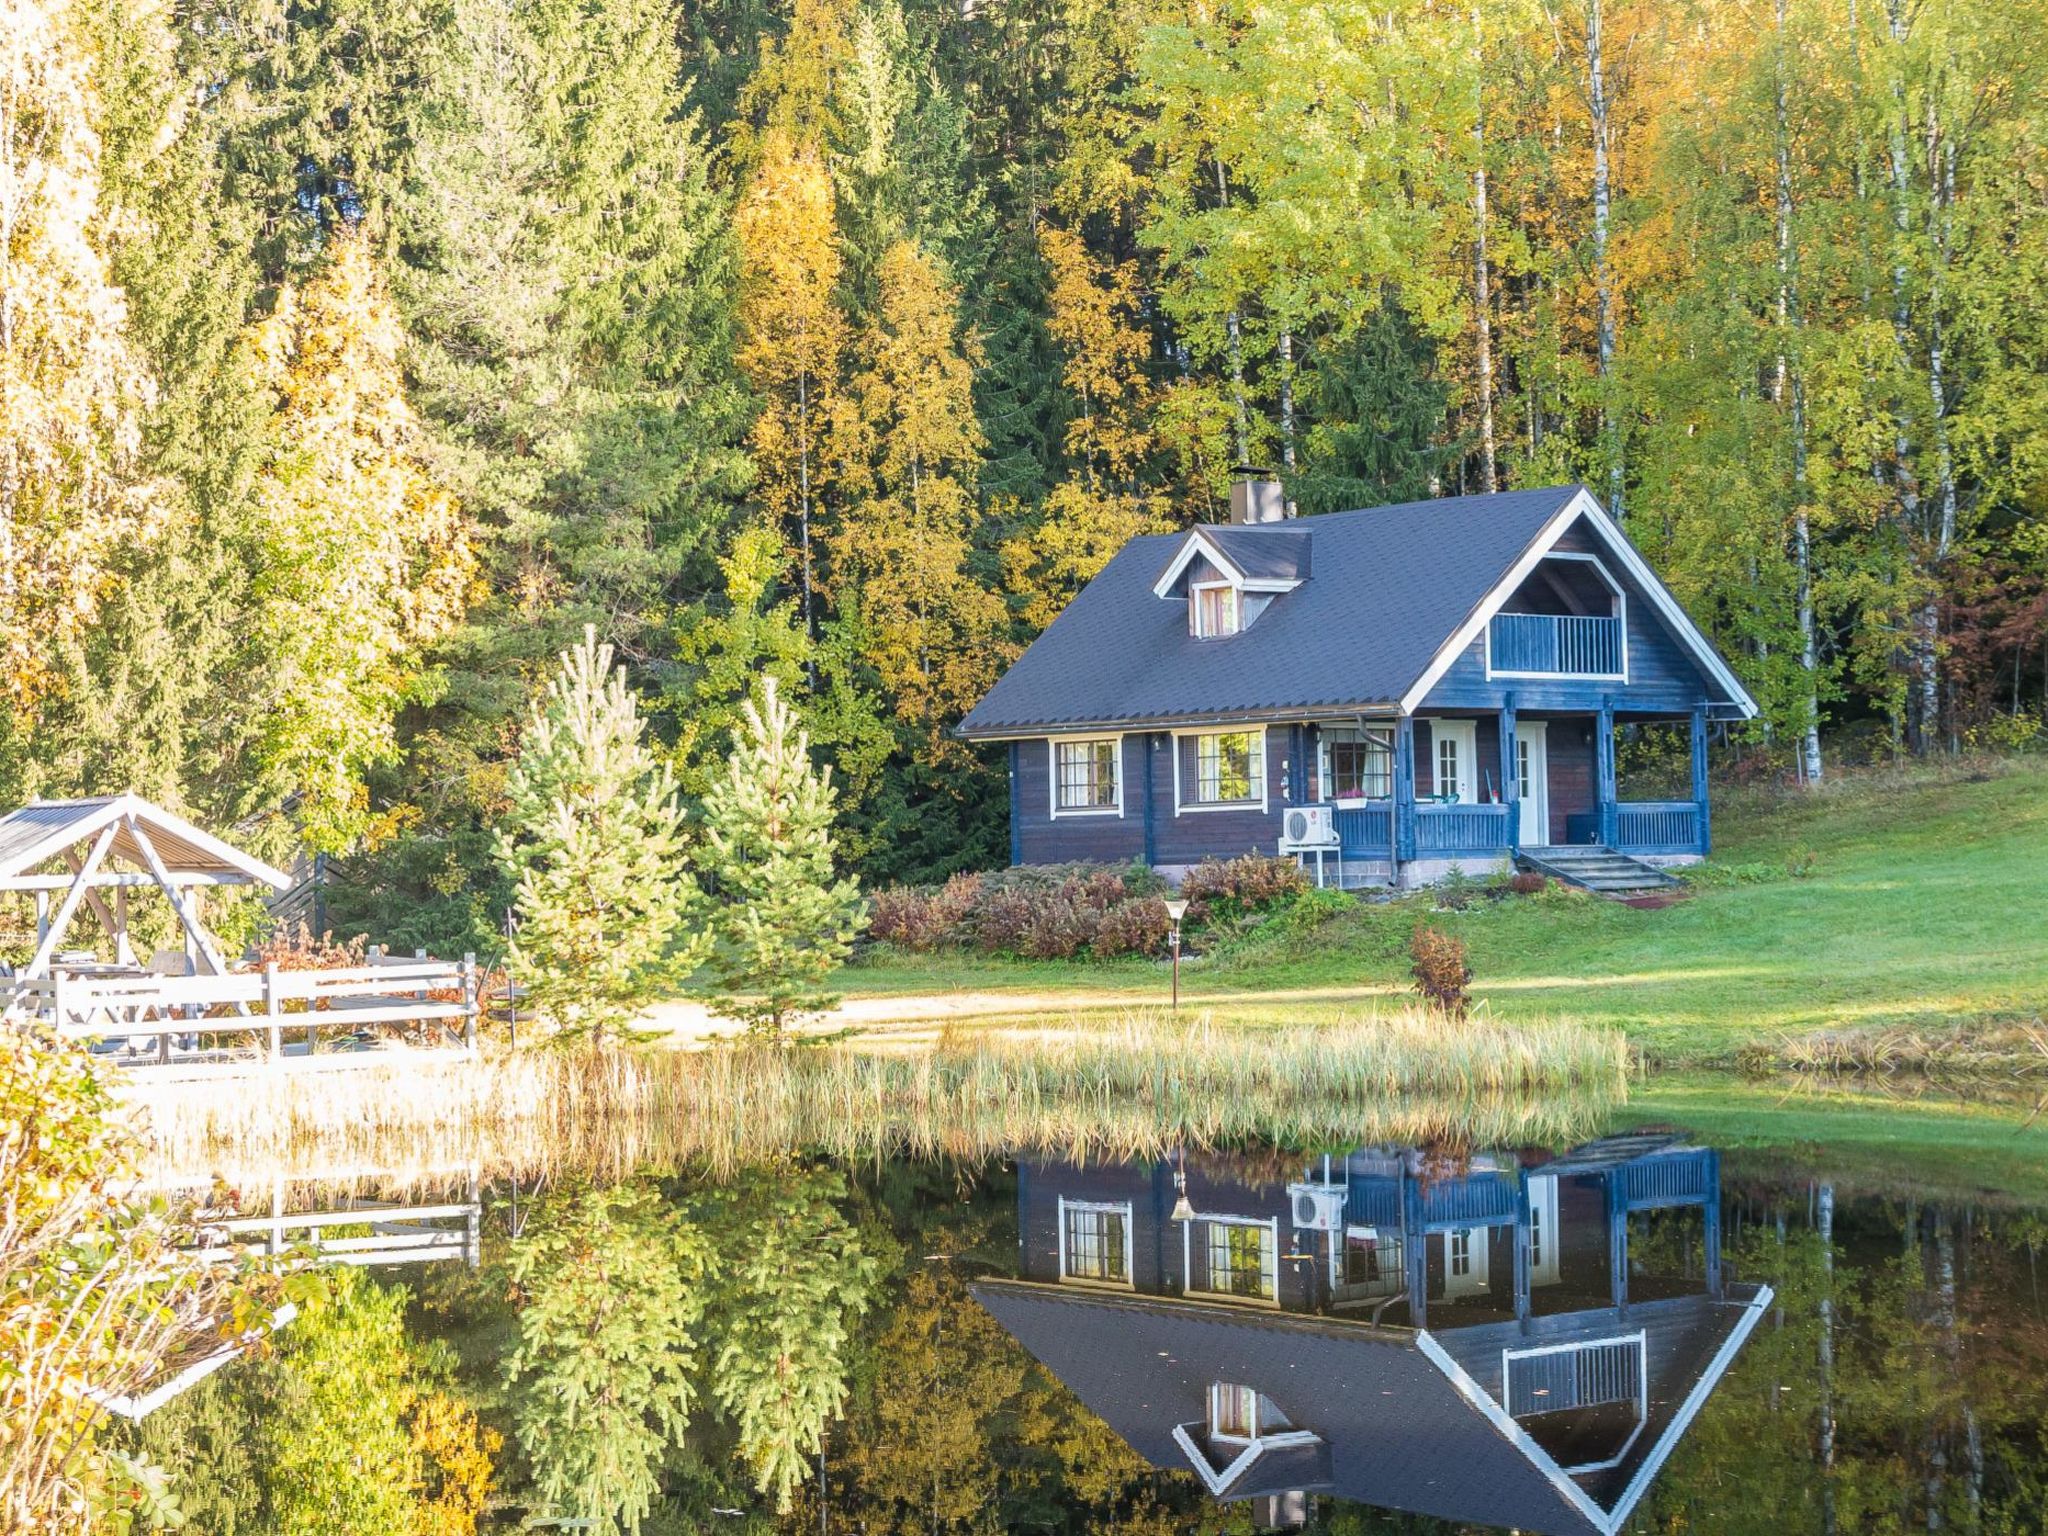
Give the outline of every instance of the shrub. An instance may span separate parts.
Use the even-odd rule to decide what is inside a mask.
[[[1094,940],[1101,917],[1100,910],[1076,900],[1064,890],[1036,904],[1024,929],[1019,952],[1031,959],[1062,959],[1071,957]]]
[[[1526,896],[1540,894],[1548,884],[1547,877],[1535,871],[1517,871],[1507,883],[1508,890],[1514,894]]]
[[[1472,977],[1463,940],[1456,935],[1418,923],[1411,937],[1409,948],[1416,991],[1430,1003],[1452,1017],[1462,1019],[1468,1011],[1467,987]]]
[[[1134,954],[1157,954],[1164,949],[1170,923],[1163,899],[1150,895],[1122,901],[1104,911],[1098,924],[1092,948],[1098,959]]]
[[[939,887],[891,887],[872,896],[868,935],[910,952],[921,953],[966,943],[971,933],[970,923],[982,894],[983,876],[973,873],[959,873]]]
[[[1031,889],[1021,885],[994,890],[974,917],[974,933],[977,946],[986,952],[1023,953],[1025,934],[1032,925],[1040,902]]]
[[[1312,888],[1307,874],[1294,859],[1253,853],[1231,860],[1205,859],[1186,875],[1179,894],[1189,901],[1188,922],[1198,924],[1265,911]]]

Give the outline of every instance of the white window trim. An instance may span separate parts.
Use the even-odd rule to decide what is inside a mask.
[[[1172,732],[1172,745],[1175,815],[1223,811],[1256,811],[1263,815],[1268,811],[1271,779],[1267,727],[1262,725],[1216,727]],[[1209,802],[1185,799],[1181,773],[1179,743],[1182,738],[1251,734],[1256,740],[1255,755],[1259,773],[1259,793],[1255,799]]]
[[[1219,1472],[1195,1443],[1189,1432],[1190,1425],[1175,1425],[1172,1437],[1212,1495],[1221,1496],[1265,1450],[1292,1446],[1321,1444],[1320,1437],[1306,1430],[1291,1430],[1259,1438],[1247,1443],[1234,1459]]]
[[[1301,585],[1300,579],[1247,577],[1217,545],[1197,529],[1191,531],[1173,560],[1154,586],[1155,596],[1168,600],[1175,595],[1174,589],[1192,561],[1199,556],[1204,558],[1232,584],[1242,591],[1275,594],[1289,592]]]
[[[1398,725],[1392,720],[1381,723],[1368,720],[1362,725],[1332,723],[1319,726],[1316,735],[1316,775],[1320,803],[1356,805],[1389,801],[1393,798],[1394,762],[1397,752],[1393,739]],[[1331,788],[1333,770],[1330,750],[1333,734],[1344,733],[1345,740],[1366,741],[1368,732],[1383,730],[1388,738],[1385,746],[1388,762],[1388,794],[1378,796],[1354,796],[1339,800]]]
[[[1132,1289],[1134,1285],[1133,1257],[1133,1208],[1131,1202],[1097,1202],[1070,1200],[1063,1196],[1058,1199],[1057,1224],[1058,1262],[1058,1283],[1109,1289]],[[1070,1276],[1067,1271],[1067,1234],[1066,1219],[1069,1211],[1119,1215],[1123,1216],[1124,1281],[1106,1280],[1083,1276]]]
[[[1213,1440],[1240,1445],[1256,1443],[1260,1438],[1260,1421],[1259,1402],[1261,1394],[1254,1388],[1238,1383],[1212,1382],[1209,1391],[1209,1437]],[[1250,1417],[1250,1430],[1248,1434],[1227,1433],[1216,1429],[1218,1394],[1227,1390],[1246,1390],[1252,1393],[1252,1409]]]
[[[1277,1308],[1280,1304],[1281,1255],[1278,1219],[1205,1214],[1183,1224],[1183,1284],[1187,1294],[1235,1305]],[[1192,1229],[1198,1222],[1210,1226],[1264,1227],[1267,1231],[1271,1245],[1273,1294],[1272,1298],[1243,1296],[1233,1293],[1193,1287],[1192,1282]]]
[[[1050,819],[1089,817],[1121,818],[1125,815],[1124,794],[1124,734],[1087,733],[1048,737],[1048,803]],[[1063,744],[1100,743],[1104,741],[1114,741],[1114,804],[1108,807],[1062,808],[1059,803],[1058,748]]]
[[[1190,632],[1194,638],[1202,640],[1220,640],[1237,637],[1247,629],[1245,613],[1245,588],[1240,581],[1219,580],[1194,583],[1189,586]],[[1206,633],[1201,626],[1201,595],[1207,591],[1231,590],[1237,596],[1236,627],[1226,632],[1218,633]]]

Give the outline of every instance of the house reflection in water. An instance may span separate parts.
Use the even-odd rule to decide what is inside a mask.
[[[1254,1500],[1265,1528],[1299,1525],[1317,1494],[1427,1515],[1564,1536],[1615,1532],[1625,1521],[1770,1302],[1769,1288],[1725,1282],[1720,1263],[1718,1156],[1667,1135],[1633,1135],[1587,1144],[1561,1157],[1485,1155],[1446,1166],[1417,1150],[1365,1149],[1288,1168],[1220,1158],[1090,1167],[1036,1162],[1018,1170],[1023,1280],[977,1284],[978,1301],[1137,1452],[1157,1467],[1190,1470],[1221,1500]]]

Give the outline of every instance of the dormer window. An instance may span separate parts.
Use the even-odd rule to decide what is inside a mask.
[[[1191,615],[1192,629],[1197,638],[1212,639],[1236,635],[1243,627],[1243,594],[1234,586],[1222,583],[1198,584],[1191,588]]]

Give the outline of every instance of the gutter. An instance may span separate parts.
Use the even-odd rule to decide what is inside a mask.
[[[1224,726],[1243,724],[1353,722],[1366,713],[1383,713],[1389,720],[1399,714],[1399,705],[1393,701],[1362,701],[1356,703],[1274,708],[1234,712],[1096,720],[1051,721],[969,730],[964,722],[950,731],[954,737],[968,741],[993,741],[1036,738],[1099,731],[1157,731],[1188,727]]]

